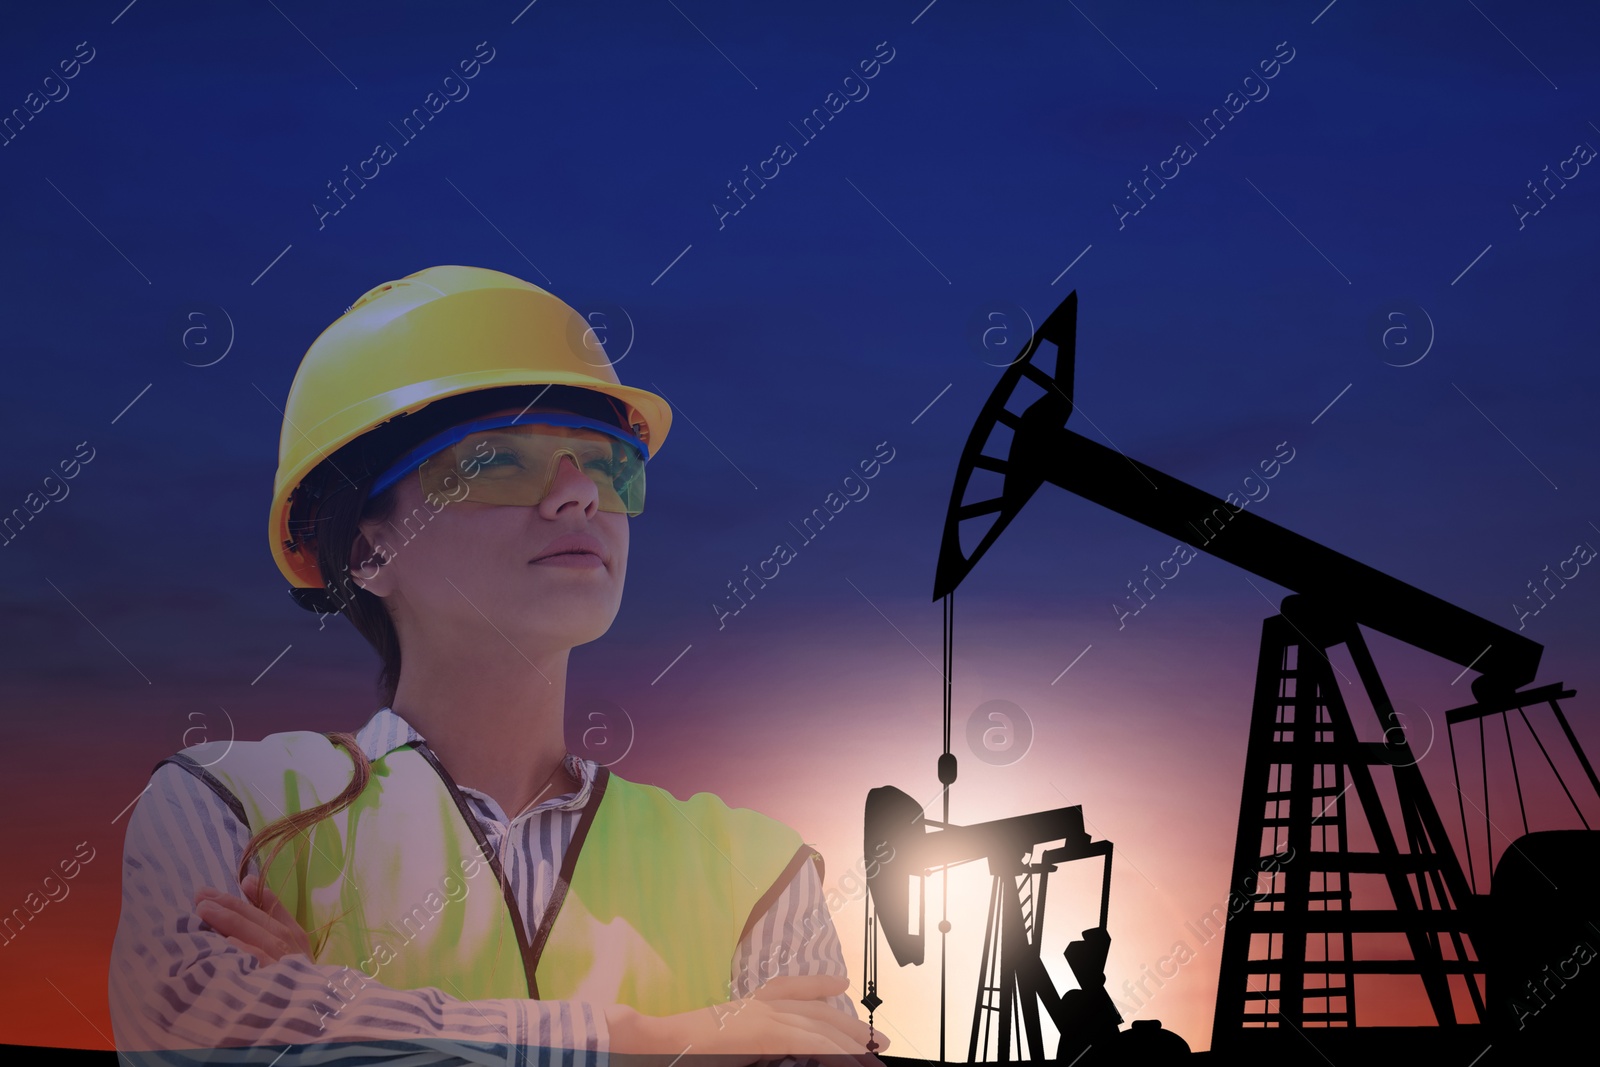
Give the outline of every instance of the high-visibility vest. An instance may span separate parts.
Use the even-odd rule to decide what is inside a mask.
[[[461,999],[534,997],[628,1004],[644,1014],[667,1015],[729,1001],[734,949],[805,861],[822,859],[791,827],[750,809],[730,807],[710,792],[681,800],[659,787],[627,781],[601,766],[562,862],[554,892],[536,930],[525,930],[521,912],[508,895],[499,864],[454,782],[425,745],[410,741],[373,760],[369,785],[350,805],[290,840],[265,873],[267,884],[310,936],[317,963],[354,967],[368,978],[397,990],[431,987]],[[213,742],[190,747],[170,758],[206,781],[254,833],[283,816],[333,799],[350,783],[351,757],[319,733],[296,730],[253,742]]]

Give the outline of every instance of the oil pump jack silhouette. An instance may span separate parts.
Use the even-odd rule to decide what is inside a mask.
[[[963,450],[943,530],[932,599],[945,601],[944,751],[937,764],[944,818],[928,819],[923,805],[893,785],[872,789],[866,800],[864,855],[890,855],[868,867],[866,1007],[880,1007],[876,963],[878,926],[902,967],[924,962],[926,876],[986,858],[993,883],[967,1060],[987,1055],[992,1024],[998,1022],[997,1058],[1072,1065],[1182,1061],[1188,1044],[1150,1019],[1119,1031],[1120,1015],[1105,990],[1112,844],[1086,835],[1081,805],[961,827],[951,822],[950,675],[954,591],[1041,486],[1049,482],[1293,591],[1262,627],[1212,1035],[1214,1052],[1260,1052],[1301,1059],[1307,1051],[1417,1057],[1500,1044],[1495,1063],[1589,1041],[1588,1015],[1600,1000],[1600,940],[1600,841],[1525,709],[1548,705],[1577,766],[1599,799],[1600,782],[1559,702],[1575,694],[1557,682],[1530,689],[1544,648],[1539,644],[1065,428],[1073,407],[1077,294],[1074,290],[1041,325],[985,402]],[[1363,625],[1475,672],[1472,703],[1445,713],[1468,868],[1465,873],[1367,646]],[[1476,721],[1482,749],[1485,719],[1502,719],[1524,834],[1512,841],[1484,816],[1484,841],[1508,840],[1487,892],[1474,871],[1453,727]],[[1103,860],[1098,924],[1063,950],[1079,989],[1057,992],[1040,959],[1047,877],[1061,862]],[[1530,831],[1511,736],[1511,711],[1526,725],[1584,829]],[[1357,977],[1402,974],[1419,980],[1435,1025],[1403,1027],[1357,1025]],[[1327,652],[1344,645],[1385,740],[1360,741]],[[1372,958],[1354,939],[1370,934],[1403,936],[1404,958]],[[999,495],[968,502],[968,486],[979,469],[1001,476]],[[1062,1036],[1053,1057],[1042,1045],[1041,1006]],[[988,524],[970,554],[962,550],[960,526],[967,522]],[[946,1061],[942,940],[939,1062]],[[1388,906],[1372,907],[1373,893],[1353,886],[1371,875]],[[1053,372],[1039,365],[1043,341],[1056,349]],[[1374,772],[1386,772],[1392,801],[1386,806]],[[917,931],[909,932],[912,882],[917,890]],[[1355,848],[1359,820],[1372,848]]]

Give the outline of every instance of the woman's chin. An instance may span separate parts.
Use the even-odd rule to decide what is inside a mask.
[[[519,648],[572,648],[597,640],[609,631],[617,613],[614,604],[565,604],[558,598],[547,598],[519,618],[514,614],[508,616],[511,625],[502,625],[502,630]],[[559,619],[559,625],[551,625]]]

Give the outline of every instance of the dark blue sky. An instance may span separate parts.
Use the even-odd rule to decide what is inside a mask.
[[[940,631],[932,572],[958,454],[1002,361],[974,344],[974,322],[1001,308],[1040,320],[1073,288],[1080,294],[1075,429],[1221,496],[1285,441],[1296,451],[1258,512],[1507,627],[1530,582],[1599,535],[1593,314],[1600,176],[1571,158],[1599,143],[1595,13],[1570,4],[1455,3],[971,4],[562,3],[188,4],[115,2],[9,12],[0,42],[0,112],[58,95],[0,145],[6,444],[0,508],[9,513],[85,441],[94,457],[1,551],[7,725],[30,763],[69,752],[104,775],[82,820],[103,825],[182,736],[188,710],[227,707],[245,737],[284,727],[287,704],[316,726],[355,727],[370,711],[371,659],[356,636],[294,608],[267,550],[265,527],[283,400],[305,347],[358,296],[375,285],[441,262],[492,266],[545,286],[581,310],[623,308],[635,334],[617,373],[671,398],[677,420],[650,472],[650,507],[633,525],[629,587],[614,631],[573,658],[573,692],[633,703],[642,731],[671,721],[703,752],[717,729],[684,707],[763,706],[773,688],[839,675],[918,705],[908,719],[874,720],[869,700],[839,743],[891,748],[914,736],[926,786],[938,730],[939,680],[909,648],[936,657]],[[1171,555],[1170,540],[1046,486],[959,592],[957,646],[977,677],[990,650],[1026,651],[1042,680],[1094,645],[1070,677],[1125,697],[1132,730],[1183,718],[1136,686],[1169,669],[1201,689],[1247,693],[1260,620],[1284,591],[1209,558],[1122,632],[1111,607],[1140,568]],[[1592,701],[1600,580],[1584,569],[1523,631],[1548,646],[1540,679],[1576,685],[1579,735],[1600,741]],[[710,605],[885,440],[896,457],[784,574],[720,633]],[[1235,810],[1246,707],[1217,716],[1219,818]],[[394,128],[468,58],[494,56],[409,142]],[[336,215],[313,207],[382,141],[395,155]],[[782,141],[794,154],[736,216],[713,207]],[[1194,155],[1134,216],[1127,186],[1183,143]],[[857,95],[808,142],[794,128],[834,93]],[[1233,94],[1255,96],[1208,142],[1195,128]],[[65,824],[25,831],[16,846],[47,853],[78,831]],[[873,779],[870,770],[827,817],[848,827]],[[1574,171],[1536,215],[1528,182]],[[1008,693],[1001,673],[957,709]],[[44,78],[93,49],[68,82]],[[846,83],[877,52],[874,77]]]

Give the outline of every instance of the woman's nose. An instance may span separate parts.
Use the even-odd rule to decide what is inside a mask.
[[[598,486],[581,470],[575,457],[567,453],[559,453],[556,458],[556,464],[541,504],[550,503],[557,510],[569,500],[578,500],[587,511],[591,503],[598,504]]]

